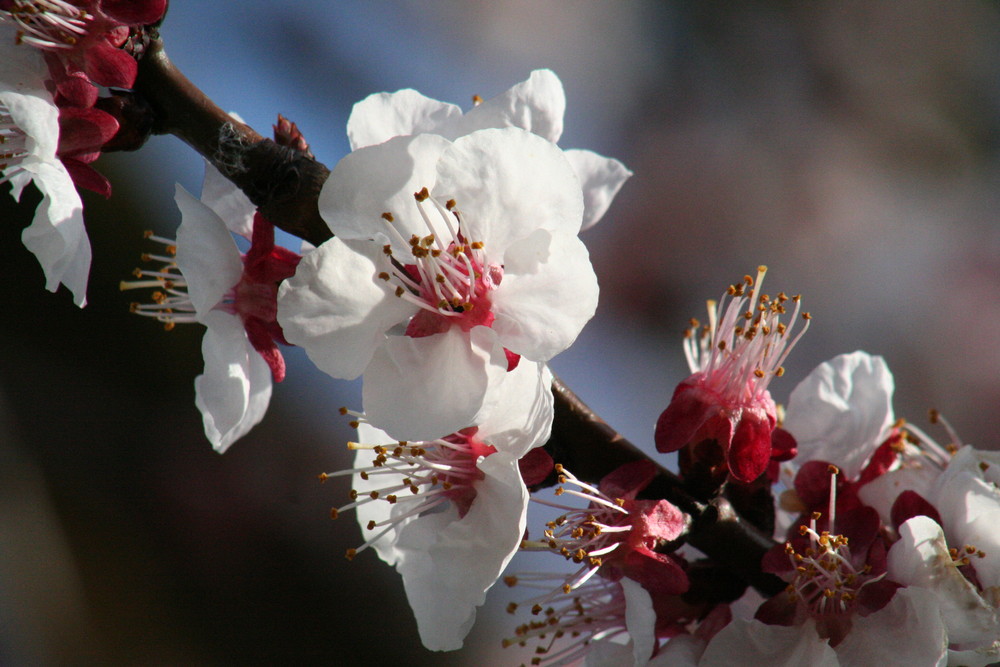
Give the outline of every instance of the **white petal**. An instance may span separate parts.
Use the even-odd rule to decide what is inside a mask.
[[[608,158],[587,150],[565,150],[564,154],[574,169],[582,186],[585,207],[581,231],[590,228],[602,218],[625,181],[634,174],[615,158]]]
[[[82,308],[86,303],[86,291],[91,260],[91,248],[84,224],[82,202],[69,174],[59,161],[52,162],[34,162],[22,165],[26,173],[30,173],[34,183],[43,196],[37,208],[31,225],[22,231],[22,242],[37,258],[46,276],[46,288],[54,293],[62,283],[74,294],[74,302]]]
[[[205,365],[203,374],[195,378],[196,404],[202,413],[206,436],[218,452],[223,452],[234,442],[245,434],[263,418],[270,400],[272,383],[270,370],[258,353],[249,345],[241,322],[237,317],[218,311],[207,313],[202,322],[208,327],[202,342],[202,349]]]
[[[230,231],[248,239],[252,238],[253,219],[257,208],[244,193],[207,161],[205,161],[205,172],[200,199],[202,203],[216,213]]]
[[[380,144],[359,149],[349,154],[337,164],[322,189],[319,200],[320,213],[334,234],[345,240],[356,239],[370,239],[385,235],[387,222],[382,217],[383,213],[391,213],[395,220],[394,225],[406,240],[414,233],[424,237],[428,232],[417,208],[413,194],[425,187],[433,190],[436,180],[436,164],[441,154],[451,143],[437,135],[423,135],[399,137]],[[399,247],[394,237],[390,239],[396,250],[401,252],[406,249]]]
[[[552,373],[545,364],[522,359],[517,367],[502,378],[493,407],[483,414],[479,426],[480,437],[488,433],[487,442],[499,450],[507,452],[519,458],[532,448],[544,444],[550,436],[553,417]]]
[[[701,656],[705,649],[706,644],[704,640],[693,635],[685,634],[676,636],[670,639],[653,660],[649,662],[647,667],[696,667]]]
[[[622,667],[633,664],[632,643],[625,644],[610,640],[599,640],[591,640],[583,662],[583,667]],[[647,663],[637,663],[643,665]]]
[[[1000,533],[995,529],[1000,523],[1000,491],[997,484],[997,477],[1000,473],[1000,453],[982,451],[966,445],[955,454],[936,482],[928,500],[939,510],[949,543],[955,546],[972,545],[985,553],[985,557],[974,559],[973,564],[982,586],[993,589],[1000,600]]]
[[[46,82],[49,78],[48,69],[40,52],[32,47],[15,45],[9,29],[4,25],[0,25],[0,102],[6,106],[14,122],[28,137],[27,151],[43,161],[55,161],[59,135],[58,110],[54,103],[52,95],[46,88]]]
[[[526,239],[512,245],[505,254],[503,280],[493,295],[493,309],[496,316],[493,326],[505,347],[532,360],[548,360],[571,345],[596,310],[599,289],[586,247],[577,236],[538,230]]]
[[[175,200],[181,212],[182,221],[177,233],[177,264],[188,285],[188,294],[200,320],[204,319],[210,311],[222,301],[227,292],[239,283],[243,270],[243,264],[234,240],[225,224],[213,210],[195,198],[178,184],[176,188]]]
[[[453,326],[448,332],[425,337],[389,336],[385,344],[376,351],[364,374],[363,393],[364,409],[370,420],[393,437],[409,440],[432,440],[476,424],[478,416],[488,401],[487,390],[502,379],[506,371],[506,358],[492,331],[485,327],[474,327],[468,334]]]
[[[891,601],[883,608],[862,619],[856,618],[848,635],[835,649],[841,664],[846,666],[866,667],[872,665],[904,665],[916,667],[944,666],[947,658],[947,640],[945,627],[933,596],[926,590],[914,587],[898,589]]]
[[[75,303],[81,307],[86,304],[86,290],[91,259],[91,251],[83,221],[82,202],[69,174],[56,156],[59,132],[58,110],[44,84],[49,74],[41,54],[35,49],[14,44],[14,31],[8,26],[0,26],[0,101],[7,109],[14,123],[26,135],[25,148],[28,155],[21,160],[11,178],[11,194],[17,201],[30,179],[43,195],[31,225],[22,232],[22,242],[37,258],[46,277],[46,289],[55,292],[62,283],[73,292]],[[0,180],[11,171],[7,169],[0,172]]]
[[[383,343],[385,331],[397,323],[407,319],[417,308],[395,296],[378,277],[381,249],[367,242],[346,242],[335,236],[302,258],[293,277],[282,282],[278,297],[278,320],[288,341],[305,349],[309,357],[320,369],[336,378],[353,379],[359,376],[368,364],[376,347]]]
[[[1000,662],[1000,639],[991,644],[973,649],[959,650],[948,650],[948,663],[949,667],[985,667]]]
[[[625,615],[626,627],[632,640],[634,664],[638,667],[645,665],[651,656],[656,644],[655,626],[656,616],[650,595],[639,583],[627,578],[622,578],[619,582],[622,587],[626,603]]]
[[[877,510],[885,525],[891,525],[891,508],[901,492],[908,490],[916,492],[926,499],[930,499],[930,490],[940,471],[932,466],[928,465],[918,468],[908,467],[889,471],[875,478],[866,484],[859,490],[858,494],[863,503]]]
[[[475,618],[475,608],[484,602],[486,592],[495,582],[519,546],[525,526],[527,492],[521,480],[516,459],[508,454],[498,452],[481,460],[479,467],[486,476],[476,484],[477,495],[466,516],[460,519],[454,507],[445,512],[421,516],[401,530],[397,546],[402,553],[397,568],[402,576],[408,599],[416,617],[419,631],[424,646],[432,650],[453,650],[460,647]]]
[[[443,133],[438,130],[462,117],[462,110],[455,105],[433,100],[412,89],[405,89],[392,93],[376,93],[355,104],[347,124],[347,132],[352,151],[364,147],[382,143],[394,137],[424,133]]]
[[[534,70],[526,81],[517,84],[504,93],[484,102],[467,112],[462,122],[462,134],[467,134],[478,130],[490,128],[517,127],[533,133],[553,143],[557,143],[563,131],[563,118],[566,106],[565,95],[562,84],[558,77],[550,70]]]
[[[539,228],[573,234],[579,233],[583,212],[583,200],[579,182],[571,165],[557,146],[523,130],[509,128],[482,130],[458,139],[439,157],[437,186],[432,191],[440,200],[455,199],[470,241],[484,241],[486,253],[491,257],[500,257],[512,243]]]
[[[998,631],[998,621],[995,611],[980,596],[975,589],[956,567],[950,555],[943,530],[935,521],[925,516],[916,516],[903,523],[899,529],[899,540],[893,544],[888,553],[888,577],[901,584],[924,588],[933,594],[948,631],[948,644],[976,644],[987,643],[995,639]]]
[[[710,641],[699,663],[699,667],[729,667],[733,665],[766,665],[770,667],[838,667],[839,663],[836,654],[826,641],[818,636],[812,619],[799,626],[783,626],[767,625],[759,621],[735,618]]]
[[[1000,524],[1000,509],[995,509],[991,511],[976,513],[976,517],[970,521],[963,531],[964,538],[962,544],[974,545],[985,553],[985,557],[972,559],[977,576],[982,584],[996,600],[1000,600],[1000,536],[997,529]]]
[[[796,439],[799,449],[799,461],[822,460],[838,465],[847,479],[856,479],[865,462],[888,435],[894,420],[891,404],[894,384],[890,371],[882,358],[859,351],[838,356],[817,366],[792,392],[788,404],[784,426]]]

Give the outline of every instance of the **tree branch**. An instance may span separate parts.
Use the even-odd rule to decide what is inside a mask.
[[[330,170],[304,152],[276,144],[220,109],[170,62],[159,39],[153,39],[140,61],[135,89],[153,111],[152,133],[176,135],[210,162],[245,193],[275,226],[317,245],[333,236],[318,210],[318,196]],[[773,595],[785,586],[781,580],[758,569],[762,556],[776,543],[741,518],[725,498],[698,499],[686,489],[682,480],[660,465],[659,474],[642,495],[668,500],[693,518],[688,542],[739,575],[765,595]],[[601,419],[558,379],[554,382],[555,412],[552,436],[545,447],[552,457],[582,479],[594,482],[626,462],[649,458]]]
[[[217,106],[176,68],[168,58],[160,40],[153,39],[139,63],[135,91],[143,97],[153,112],[152,132],[156,134],[173,134],[193,148],[243,191],[270,222],[284,230],[317,245],[333,236],[319,213],[318,195],[330,171],[326,166],[300,151],[280,145],[263,137],[247,125],[236,120]]]

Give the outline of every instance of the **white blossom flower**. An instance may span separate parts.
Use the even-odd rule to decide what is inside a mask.
[[[970,651],[978,651],[978,662],[961,662],[969,667],[976,665],[980,667],[1000,659],[1000,618],[997,613],[996,589],[984,591],[989,600],[961,572],[960,567],[971,568],[978,573],[978,567],[987,554],[972,549],[949,547],[944,531],[937,522],[925,516],[914,516],[899,527],[900,539],[892,545],[887,556],[889,573],[894,580],[909,586],[922,587],[933,595],[947,628],[949,645]]]
[[[521,607],[531,607],[532,619],[516,628],[514,637],[503,640],[504,647],[538,642],[532,664],[554,667],[579,663],[582,657],[585,667],[617,667],[623,665],[646,666],[657,645],[655,626],[656,620],[652,597],[642,585],[626,577],[614,581],[599,576],[580,586],[572,587],[565,575],[538,572],[505,576],[506,585],[543,590],[543,595],[508,606],[508,612],[513,613]]]
[[[886,525],[892,525],[891,510],[902,492],[911,491],[927,499],[936,480],[951,458],[948,448],[940,445],[914,425],[895,419],[892,406],[894,383],[891,372],[882,358],[860,351],[838,356],[817,366],[792,392],[786,413],[785,426],[797,440],[799,448],[797,457],[783,466],[782,472],[787,486],[802,491],[802,485],[818,484],[819,478],[792,481],[796,474],[815,462],[832,463],[840,469],[842,489],[876,510]],[[957,442],[957,436],[945,421],[950,436]]]
[[[584,209],[579,180],[560,148],[525,130],[513,128],[479,130],[450,141],[434,133],[400,137],[354,151],[337,165],[323,189],[319,208],[336,236],[306,256],[293,277],[281,286],[278,318],[289,341],[302,346],[317,366],[334,377],[352,379],[364,372],[363,400],[366,415],[393,437],[429,440],[449,434],[477,421],[477,414],[490,408],[491,394],[519,358],[544,362],[570,345],[596,309],[598,287],[586,248],[577,237]]]
[[[983,557],[975,560],[974,565],[977,578],[994,606],[1000,606],[1000,532],[996,529],[1000,522],[1000,452],[980,450],[967,445],[957,451],[937,478],[927,498],[940,514],[945,534],[952,546],[972,545],[984,553]]]
[[[543,363],[523,362],[509,374],[496,408],[477,424],[443,438],[427,441],[397,441],[359,417],[358,429],[359,443],[349,445],[358,451],[354,469],[321,475],[322,479],[351,474],[353,502],[332,511],[333,517],[354,508],[363,531],[372,535],[364,545],[347,553],[351,559],[370,546],[400,573],[424,645],[431,650],[459,649],[475,618],[476,609],[518,548],[524,533],[528,494],[518,466],[519,459],[534,447],[544,444],[550,433],[553,413],[552,376]]]
[[[59,112],[46,85],[49,75],[42,54],[34,49],[18,46],[15,42],[15,31],[12,26],[0,23],[0,184],[10,181],[13,199],[19,200],[26,185],[32,181],[42,196],[31,225],[22,232],[22,242],[37,258],[45,274],[46,289],[55,292],[62,283],[73,293],[75,303],[82,308],[86,303],[86,290],[91,259],[91,250],[83,219],[83,205],[70,174],[57,155],[59,144]]]
[[[178,185],[175,197],[183,218],[175,242],[147,233],[147,237],[167,247],[164,255],[144,255],[144,259],[162,264],[154,270],[136,269],[137,281],[122,281],[122,289],[156,287],[151,304],[132,304],[135,313],[156,318],[170,328],[181,322],[199,322],[207,328],[202,344],[205,371],[195,379],[196,404],[202,414],[205,433],[215,449],[221,453],[261,421],[268,407],[273,382],[283,380],[286,366],[276,343],[285,343],[276,319],[277,282],[293,273],[300,256],[274,244],[274,226],[261,216],[247,197],[208,163],[200,201]],[[245,256],[237,247],[233,233],[252,242]]]
[[[237,188],[223,179],[214,168],[207,165],[203,201],[197,200],[178,185],[176,199],[182,214],[177,243],[177,265],[187,281],[188,291],[198,321],[208,327],[201,347],[206,369],[195,381],[196,404],[202,413],[206,435],[220,453],[245,434],[263,418],[270,400],[272,381],[282,381],[285,371],[284,362],[275,342],[285,342],[276,321],[277,281],[292,274],[299,260],[299,255],[274,245],[274,227],[259,214],[252,215],[253,205]],[[252,240],[248,254],[241,255],[231,233],[236,233]]]
[[[898,590],[886,606],[854,624],[844,639],[834,647],[818,634],[815,621],[808,619],[803,624],[789,626],[769,625],[757,620],[735,619],[709,641],[698,667],[719,667],[740,664],[754,665],[765,664],[771,667],[796,667],[803,665],[830,667],[867,667],[871,665],[912,665],[916,667],[935,667],[944,665],[947,657],[945,626],[931,594],[925,590],[911,587]]]
[[[562,83],[551,70],[535,70],[527,79],[498,96],[480,103],[464,114],[458,106],[431,99],[412,89],[373,94],[355,105],[348,122],[347,130],[352,150],[385,142],[393,137],[427,133],[437,134],[451,140],[482,129],[512,127],[525,129],[557,144],[562,134],[566,102]],[[601,219],[617,193],[631,173],[620,161],[585,150],[566,150],[565,155],[573,167],[582,185],[585,207],[582,229],[587,229]]]

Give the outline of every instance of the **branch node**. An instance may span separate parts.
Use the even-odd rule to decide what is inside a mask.
[[[218,146],[211,160],[227,179],[247,172],[246,159],[246,154],[250,147],[243,134],[237,130],[235,125],[231,122],[225,122],[220,126],[218,136]]]

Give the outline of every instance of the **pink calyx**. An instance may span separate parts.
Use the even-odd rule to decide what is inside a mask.
[[[435,257],[433,262],[406,265],[407,272],[418,288],[417,296],[435,309],[421,309],[411,320],[406,329],[406,335],[417,338],[444,332],[456,325],[466,332],[477,326],[491,326],[495,318],[492,308],[491,291],[502,282],[503,268],[496,265],[484,266],[482,254],[477,252],[469,245],[452,241],[445,252]]]
[[[687,591],[689,582],[680,560],[672,554],[658,553],[656,549],[680,537],[687,528],[687,521],[683,512],[665,500],[637,500],[636,495],[649,484],[656,475],[656,467],[651,461],[645,460],[625,464],[605,477],[597,488],[580,480],[560,465],[556,466],[560,485],[555,494],[577,496],[590,502],[586,508],[575,508],[532,497],[535,502],[567,511],[549,524],[541,540],[522,542],[522,549],[554,551],[581,565],[580,570],[566,581],[570,588],[580,586],[596,574],[615,581],[624,576],[636,581],[650,592],[677,595]]]
[[[285,363],[277,344],[288,345],[277,319],[277,295],[279,283],[293,275],[301,256],[285,248],[275,245],[273,225],[258,212],[254,215],[251,247],[243,257],[244,270],[239,282],[231,289],[231,299],[222,304],[225,309],[239,316],[247,333],[249,342],[270,367],[274,381],[281,382],[285,376]]]
[[[741,283],[731,285],[718,303],[709,301],[709,324],[703,327],[693,319],[685,338],[685,352],[693,374],[678,385],[670,403],[658,419],[654,436],[658,452],[666,453],[707,440],[717,441],[724,450],[730,473],[739,481],[750,482],[765,472],[772,457],[772,440],[777,422],[775,404],[767,389],[771,379],[784,373],[783,362],[808,326],[809,313],[801,314],[807,323],[794,338],[791,331],[799,313],[800,298],[779,293],[774,299],[759,291],[767,268],[760,266],[755,280],[748,274]],[[790,300],[795,305],[788,325],[780,321]]]

